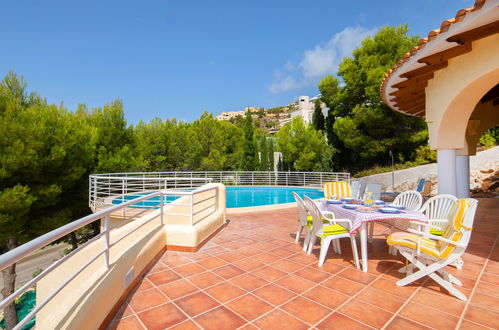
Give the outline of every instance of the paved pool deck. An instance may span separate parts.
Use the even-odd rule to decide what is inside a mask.
[[[297,208],[228,214],[229,223],[198,252],[188,253],[166,251],[145,276],[122,306],[110,325],[110,329],[288,329],[403,329],[411,328],[430,329],[499,329],[499,199],[480,199],[471,241],[463,258],[465,262],[463,271],[448,266],[450,272],[464,282],[460,290],[470,299],[464,302],[450,295],[432,280],[427,278],[404,287],[395,286],[395,282],[403,276],[397,270],[404,265],[402,258],[388,255],[385,238],[389,230],[381,225],[376,225],[374,239],[369,245],[369,272],[364,273],[353,266],[349,239],[342,239],[342,255],[334,254],[331,248],[323,268],[317,266],[318,246],[310,256],[301,251],[302,243],[294,243],[298,212]]]

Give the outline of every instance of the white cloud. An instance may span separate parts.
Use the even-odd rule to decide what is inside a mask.
[[[373,35],[376,29],[368,29],[361,27],[348,27],[336,34],[324,44],[318,45],[311,49],[305,51],[299,63],[295,64],[290,61],[287,61],[282,71],[277,71],[274,77],[274,81],[269,87],[269,91],[276,93],[293,90],[310,86],[318,83],[319,79],[326,75],[336,73],[340,62],[345,56],[350,56],[353,50],[360,45],[361,41],[368,35]]]

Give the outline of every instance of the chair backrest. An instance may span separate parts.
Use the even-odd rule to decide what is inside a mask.
[[[470,239],[478,201],[475,199],[468,198],[466,199],[459,199],[454,202],[448,215],[448,223],[442,236],[444,238],[456,242],[462,246],[456,248],[456,246],[446,242],[438,241],[438,246],[442,259],[446,259],[452,255],[455,260],[465,251]]]
[[[370,183],[366,185],[366,188],[364,194],[364,199],[367,199],[368,195],[368,193],[372,193],[372,194],[371,198],[374,200],[379,200],[381,197],[381,186],[380,184]]]
[[[292,192],[292,194],[297,204],[299,211],[300,216],[299,219],[301,225],[307,225],[308,217],[308,212],[306,206],[304,202],[301,198],[296,192]]]
[[[359,181],[354,181],[352,182],[351,183],[351,194],[352,198],[359,199],[360,197],[360,192],[361,182]]]
[[[367,180],[364,178],[363,178],[359,180],[360,182],[359,194],[358,198],[361,199],[364,195],[365,189],[366,191]]]
[[[420,192],[416,191],[406,191],[396,196],[392,204],[405,206],[408,210],[415,211],[419,210],[421,208],[423,201],[423,197]]]
[[[319,207],[312,199],[307,196],[304,196],[304,200],[305,204],[313,219],[312,229],[312,233],[315,235],[318,231],[322,229],[322,212],[321,212]]]
[[[338,198],[345,197],[351,197],[351,188],[349,183],[347,182],[342,181],[340,182],[329,182],[324,184],[324,197],[327,199],[331,199],[333,195],[334,196]]]
[[[416,191],[420,193],[422,192],[425,184],[425,180],[426,179],[422,178],[418,181],[418,183]]]
[[[430,198],[425,202],[419,212],[423,212],[430,221],[430,225],[435,226],[441,228],[445,228],[446,224],[438,223],[432,223],[431,219],[440,220],[448,219],[449,213],[457,200],[455,196],[448,194],[441,194]]]

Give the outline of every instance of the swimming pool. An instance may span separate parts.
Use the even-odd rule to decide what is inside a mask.
[[[306,195],[313,199],[324,197],[321,190],[311,188],[291,187],[256,187],[226,187],[226,198],[227,196],[226,204],[227,208],[232,208],[247,207],[279,204],[296,202],[295,201],[291,192],[295,192],[302,198]]]
[[[290,187],[259,187],[253,186],[251,187],[226,187],[226,208],[234,208],[258,206],[281,204],[295,202],[291,192],[295,192],[302,198],[306,195],[313,199],[324,197],[321,190],[312,188]],[[141,208],[147,208],[156,206],[159,202],[159,196],[156,196],[136,204],[130,207]],[[144,194],[136,194],[116,198],[111,202],[114,204],[120,204],[142,196]],[[178,198],[175,196],[168,196],[166,201],[170,202]]]

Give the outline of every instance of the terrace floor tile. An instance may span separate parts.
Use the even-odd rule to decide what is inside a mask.
[[[396,281],[405,276],[397,271],[405,265],[404,257],[388,255],[385,237],[389,230],[383,225],[375,224],[373,241],[369,244],[369,273],[364,273],[354,267],[349,240],[340,240],[343,252],[340,256],[330,249],[323,266],[318,266],[318,244],[310,256],[302,251],[303,237],[298,244],[294,240],[298,212],[296,208],[228,215],[230,222],[197,252],[166,251],[150,269],[118,310],[109,325],[109,329],[171,328],[176,329],[274,329],[329,329],[333,328],[358,329],[374,328],[397,329],[459,328],[464,329],[499,328],[499,244],[497,236],[499,225],[495,215],[499,213],[499,199],[480,199],[469,247],[463,257],[465,262],[463,271],[448,266],[450,272],[462,281],[463,287],[456,287],[469,298],[466,303],[451,295],[431,279],[425,278],[403,287],[397,286]]]
[[[251,294],[247,294],[226,304],[226,306],[247,320],[251,321],[260,316],[273,309],[272,305],[271,305],[255,296]]]
[[[220,304],[215,300],[207,295],[203,292],[198,292],[174,301],[176,305],[177,305],[187,314],[192,317],[215,307]]]
[[[153,330],[156,329],[164,329],[170,327],[183,321],[187,319],[187,316],[174,305],[172,303],[168,303],[163,305],[156,307],[140,313],[137,315],[148,330],[149,329]]]

